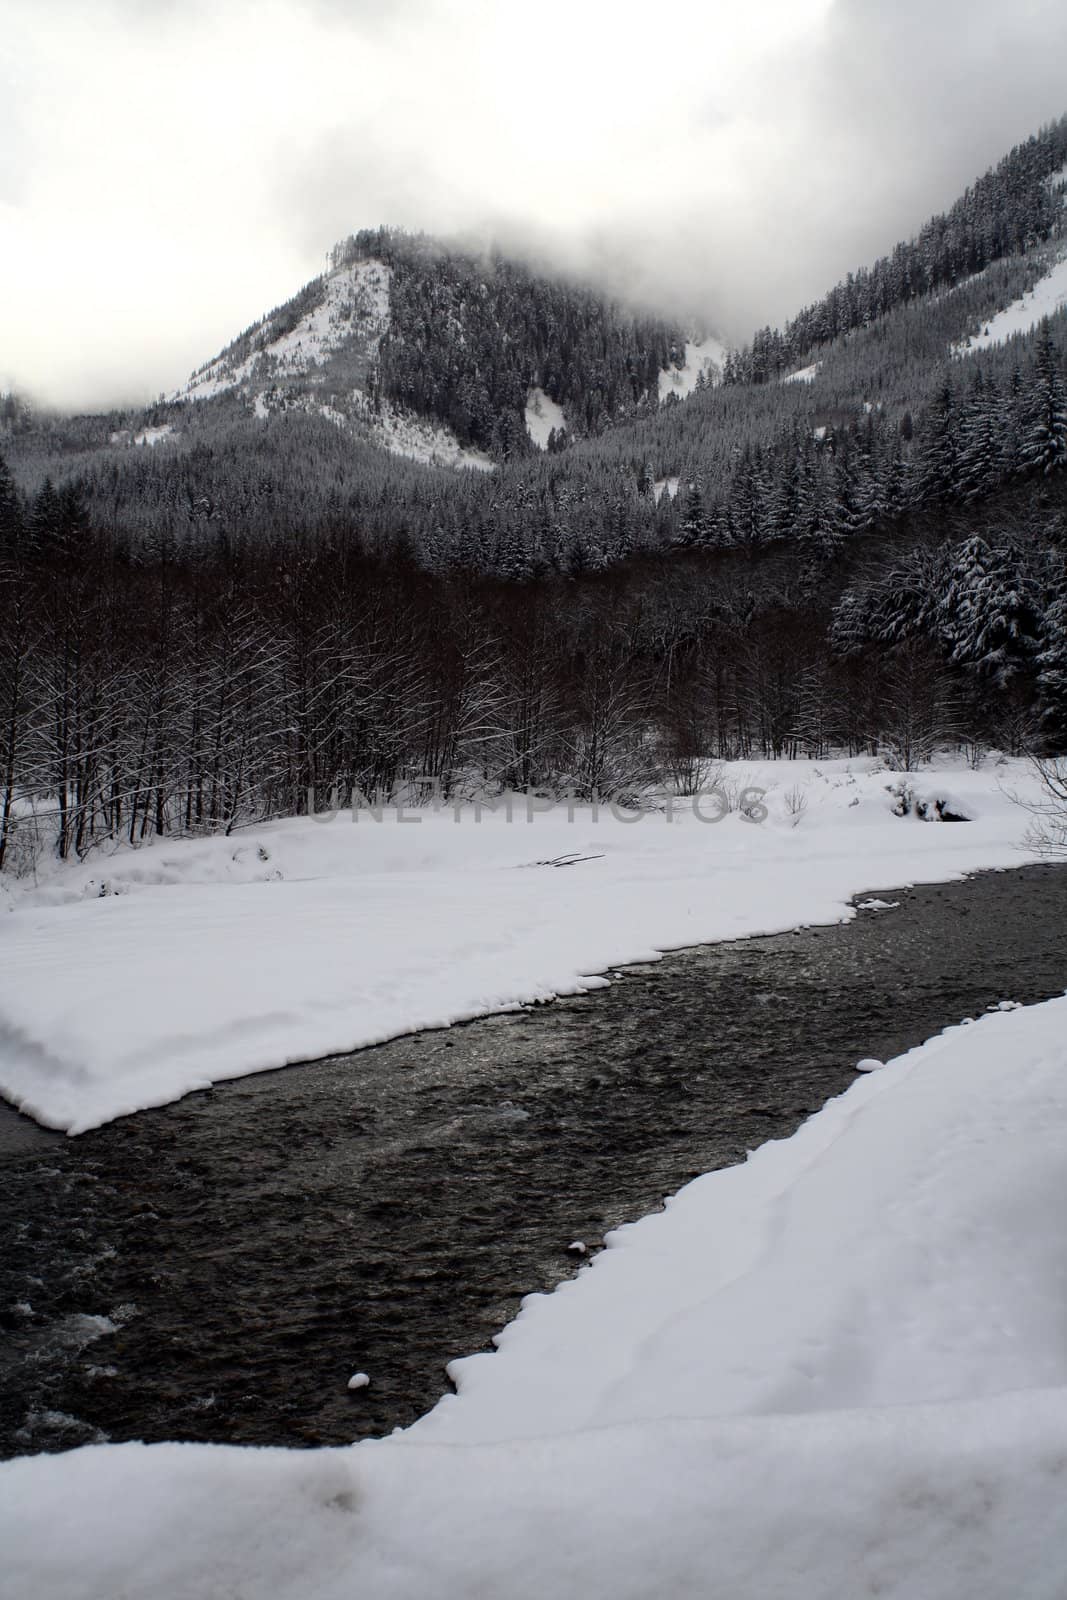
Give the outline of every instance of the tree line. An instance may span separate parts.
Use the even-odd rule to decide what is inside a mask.
[[[0,866],[23,871],[42,847],[81,856],[103,841],[220,831],[432,780],[445,796],[510,787],[638,796],[649,783],[695,784],[711,759],[883,751],[908,766],[942,742],[1020,749],[1062,733],[1067,672],[1067,473],[1030,476],[986,501],[978,535],[973,505],[909,515],[890,544],[866,535],[828,561],[814,561],[793,542],[765,555],[758,577],[741,551],[682,551],[572,578],[544,577],[517,584],[455,569],[435,574],[398,549],[383,555],[344,529],[304,541],[233,539],[222,530],[192,546],[164,537],[133,544],[70,513],[65,523],[44,521],[18,494],[6,470],[0,474],[0,601],[6,621],[0,649]]]
[[[81,516],[122,536],[194,545],[217,537],[306,539],[350,529],[374,552],[400,549],[430,572],[464,571],[516,581],[598,572],[621,562],[684,549],[737,549],[754,558],[778,541],[796,542],[806,554],[829,559],[858,534],[887,527],[913,511],[976,503],[1018,478],[1057,470],[1067,455],[1067,377],[1051,323],[1036,334],[968,360],[893,368],[886,339],[870,335],[831,355],[815,383],[714,389],[646,424],[632,423],[566,452],[518,465],[500,476],[429,471],[351,442],[333,425],[305,417],[262,428],[250,422],[187,449],[128,450],[122,463],[93,457],[57,489],[47,477],[33,497],[32,518],[40,524]],[[857,371],[869,380],[875,399],[856,405]]]

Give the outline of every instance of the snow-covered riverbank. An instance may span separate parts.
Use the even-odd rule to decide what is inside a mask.
[[[947,879],[983,868],[1021,865],[1030,817],[1010,796],[1037,792],[1025,763],[988,764],[976,773],[961,765],[904,777],[861,761],[734,764],[718,776],[731,805],[746,787],[765,788],[766,819],[753,821],[715,797],[674,802],[673,814],[559,806],[544,812],[518,796],[511,813],[444,809],[280,822],[228,838],[160,842],[51,871],[35,888],[19,887],[0,922],[0,1093],[44,1123],[75,1133],[144,1107],[163,1104],[218,1080],[366,1045],[403,1033],[596,986],[611,967],[681,946],[848,918],[850,897],[866,889]],[[916,803],[941,801],[971,820],[959,826],[897,815],[901,785],[911,786]]]
[[[856,1083],[786,1140],[762,1146],[746,1163],[693,1181],[661,1213],[618,1231],[592,1266],[551,1295],[531,1298],[494,1353],[455,1364],[459,1392],[404,1435],[343,1450],[307,1453],[181,1445],[96,1447],[0,1465],[0,1520],[6,1592],[15,1600],[110,1600],[150,1594],[156,1599],[329,1600],[491,1596],[619,1600],[728,1594],[734,1600],[833,1600],[872,1593],[898,1600],[1058,1600],[1067,1563],[1067,1350],[1061,1337],[1067,1300],[1061,1221],[1067,1201],[1067,998],[955,1027]]]

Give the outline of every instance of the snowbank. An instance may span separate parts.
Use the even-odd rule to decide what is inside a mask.
[[[848,919],[858,892],[1021,864],[1028,816],[1001,788],[1035,786],[1025,768],[959,769],[913,777],[910,815],[894,816],[900,780],[871,762],[785,763],[739,766],[722,773],[732,802],[744,785],[767,786],[765,822],[753,822],[714,799],[675,802],[674,815],[559,807],[541,815],[516,798],[513,815],[418,811],[281,822],[227,838],[159,843],[54,872],[0,918],[0,1094],[48,1126],[77,1133],[138,1109],[166,1103],[221,1079],[309,1059],[601,984],[598,972],[686,945]],[[918,820],[938,798],[970,822],[960,826]],[[564,868],[545,864],[572,853],[590,858]]]
[[[454,1364],[459,1390],[407,1433],[333,1452],[262,1451],[186,1445],[94,1447],[0,1464],[0,1527],[7,1593],[15,1600],[213,1599],[332,1600],[486,1596],[597,1600],[730,1596],[730,1600],[831,1600],[877,1594],[884,1600],[1060,1600],[1067,1565],[1067,1294],[1060,1223],[1067,1203],[1067,999],[960,1025],[857,1082],[788,1140],[764,1145],[745,1165],[696,1179],[658,1214],[617,1232],[593,1264],[550,1296],[531,1296],[493,1353]]]

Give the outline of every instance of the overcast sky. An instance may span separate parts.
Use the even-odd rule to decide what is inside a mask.
[[[472,229],[599,274],[615,289],[697,315],[729,338],[782,318],[915,228],[1018,140],[1067,109],[1066,0],[481,0],[0,0],[0,382],[60,405],[93,406],[143,400],[178,385],[192,368],[319,271],[334,240],[381,221],[437,231]]]

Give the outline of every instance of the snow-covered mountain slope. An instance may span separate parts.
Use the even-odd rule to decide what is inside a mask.
[[[109,442],[114,445],[132,445],[136,447],[154,446],[173,436],[174,427],[168,423],[158,426],[148,426],[132,434],[129,429],[117,430],[111,433]]]
[[[539,387],[535,386],[528,391],[525,413],[527,433],[540,450],[546,449],[553,431],[567,431],[564,410]]]
[[[1067,165],[1065,165],[1045,179],[1047,186],[1053,195],[1060,195],[1063,204],[1067,207]]]
[[[261,320],[217,357],[196,371],[185,385],[170,397],[172,403],[186,405],[227,397],[263,423],[292,411],[317,415],[394,454],[429,465],[492,470],[494,463],[482,452],[465,448],[450,428],[383,400],[376,394],[376,365],[381,341],[389,328],[391,267],[372,257],[342,264],[312,284],[294,302]],[[156,442],[142,434],[134,442]],[[164,430],[149,430],[162,438]]]
[[[817,377],[822,364],[819,360],[807,366],[786,374],[781,379],[781,383],[813,383]]]
[[[283,378],[306,377],[342,348],[357,343],[368,361],[376,354],[380,338],[388,326],[390,268],[380,261],[358,261],[334,270],[321,279],[321,297],[291,326],[285,328],[283,314],[277,312],[264,319],[219,356],[194,373],[187,384],[170,398],[176,401],[209,399],[232,389],[257,392]]]
[[[374,441],[393,454],[425,465],[490,472],[495,470],[495,463],[484,453],[461,445],[452,430],[385,402],[377,411],[366,410],[365,420]]]
[[[1053,261],[1048,270],[1029,291],[991,318],[978,334],[953,346],[953,355],[960,356],[978,353],[1006,343],[1015,335],[1030,333],[1045,317],[1052,317],[1067,306],[1067,250]]]
[[[715,311],[685,327],[610,300],[593,287],[488,250],[385,228],[361,232],[336,246],[329,270],[195,373],[176,398],[140,413],[13,425],[0,441],[20,488],[33,494],[75,475],[91,516],[135,532],[213,518],[259,539],[267,529],[317,528],[335,514],[417,552],[509,574],[597,568],[646,552],[811,539],[828,560],[857,534],[895,530],[920,494],[950,500],[964,494],[963,480],[936,484],[926,469],[949,352],[968,356],[952,372],[954,429],[967,434],[978,406],[975,366],[982,362],[982,405],[999,412],[993,429],[1006,445],[968,498],[992,496],[1021,481],[1036,382],[1033,324],[1065,299],[1067,220],[1062,195],[1067,117],[980,179],[957,204],[802,310],[781,329],[759,328],[749,345],[726,347],[707,333]],[[415,463],[500,469],[480,490],[473,476],[425,495]],[[815,521],[796,512],[799,440],[802,474],[820,510]],[[562,450],[544,475],[535,459],[551,442]],[[1067,309],[1058,310],[1051,340],[1062,351]]]
[[[698,340],[687,340],[684,347],[684,360],[681,366],[672,365],[660,372],[658,386],[659,398],[662,402],[672,395],[680,399],[687,397],[695,391],[702,376],[706,383],[714,384],[720,382],[728,351],[726,345],[714,335],[706,335]]]

